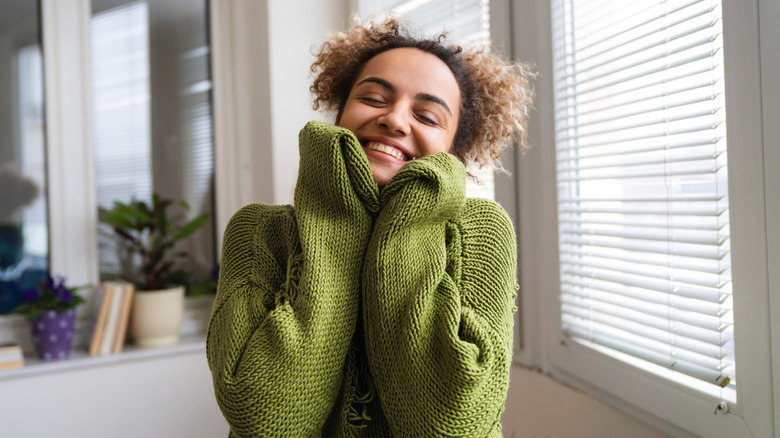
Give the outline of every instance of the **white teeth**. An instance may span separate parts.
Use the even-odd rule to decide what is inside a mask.
[[[377,151],[385,153],[401,161],[405,161],[405,155],[399,150],[395,148],[381,143],[375,142],[367,142],[365,145],[366,148]]]

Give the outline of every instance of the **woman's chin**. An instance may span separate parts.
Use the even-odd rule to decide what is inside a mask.
[[[388,184],[391,179],[397,174],[399,169],[387,165],[387,163],[377,163],[370,159],[369,158],[369,162],[373,177],[379,187],[383,187]]]

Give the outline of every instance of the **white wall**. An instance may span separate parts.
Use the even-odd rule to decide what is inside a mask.
[[[342,28],[347,21],[347,2],[343,0],[297,2],[234,0],[212,2],[214,101],[217,180],[216,197],[218,201],[217,228],[222,231],[234,212],[248,203],[291,204],[298,165],[298,133],[306,122],[314,119],[327,120],[326,116],[311,109],[309,68],[314,59],[311,49],[320,45],[326,34]]]
[[[299,2],[269,1],[269,23],[271,98],[271,108],[274,185],[274,204],[291,204],[293,200],[293,190],[297,179],[298,161],[298,133],[308,121],[315,119],[330,122],[334,122],[324,113],[313,111],[311,94],[309,90],[312,80],[310,76],[310,67],[315,58],[312,54],[312,49],[318,49],[327,34],[345,28],[347,14],[346,1],[310,1],[304,8]]]
[[[46,437],[77,438],[116,438],[223,437],[228,435],[228,427],[217,406],[213,394],[210,374],[207,367],[204,349],[200,348],[184,354],[87,367],[0,381],[0,436],[11,438],[42,438]]]

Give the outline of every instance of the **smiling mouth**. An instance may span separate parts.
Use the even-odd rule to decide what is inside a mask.
[[[401,161],[408,161],[409,159],[405,154],[396,148],[378,142],[369,141],[362,145],[368,149],[384,153],[397,159]]]

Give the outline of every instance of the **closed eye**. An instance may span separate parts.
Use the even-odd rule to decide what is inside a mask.
[[[384,104],[384,102],[380,100],[369,97],[363,97],[359,99],[362,101],[371,104]]]
[[[423,123],[432,126],[438,126],[438,122],[430,118],[420,114],[417,114],[416,117]]]

